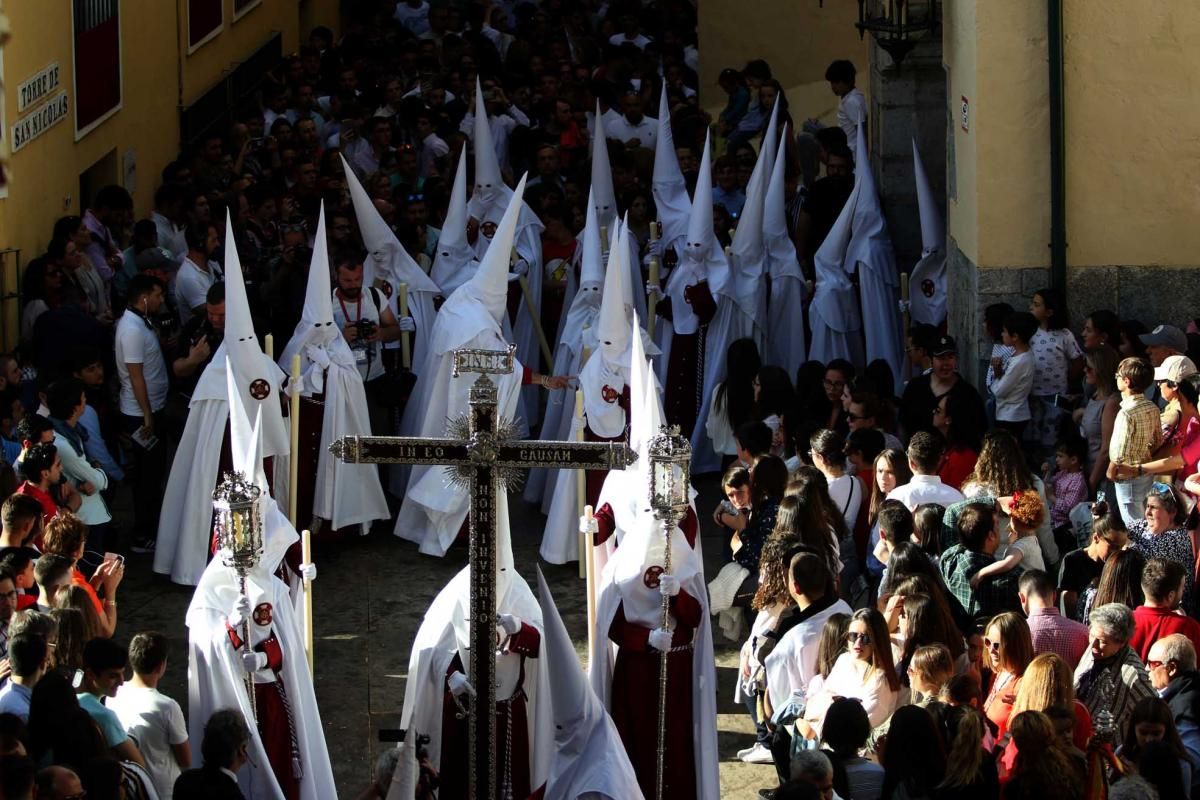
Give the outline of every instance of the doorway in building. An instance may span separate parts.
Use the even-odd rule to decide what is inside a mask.
[[[81,216],[95,198],[98,191],[105,186],[121,183],[118,168],[118,161],[116,149],[111,149],[103,157],[80,174],[79,195],[79,207],[78,212]]]

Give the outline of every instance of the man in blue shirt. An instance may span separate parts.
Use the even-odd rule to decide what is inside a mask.
[[[103,734],[106,744],[118,760],[132,761],[144,767],[145,762],[136,744],[130,739],[116,714],[103,705],[103,699],[114,697],[119,687],[124,683],[128,657],[126,649],[110,639],[94,638],[86,643],[83,654],[84,667],[82,680],[77,691],[79,704],[95,721]]]
[[[48,666],[47,657],[49,647],[44,637],[32,632],[21,632],[9,641],[8,655],[11,671],[9,679],[0,691],[0,714],[14,714],[24,722],[28,722],[32,689],[41,678]]]

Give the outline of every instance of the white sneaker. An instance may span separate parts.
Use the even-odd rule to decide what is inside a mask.
[[[767,764],[773,762],[773,758],[770,750],[759,742],[755,746],[746,751],[739,753],[739,757],[743,762],[753,764]]]
[[[759,746],[757,742],[754,746],[740,750],[736,753],[736,757],[740,760],[744,759],[748,755],[753,752],[754,752],[755,748]]]

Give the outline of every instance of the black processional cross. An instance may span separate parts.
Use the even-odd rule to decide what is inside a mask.
[[[469,531],[471,646],[469,670],[478,694],[469,705],[469,783],[473,800],[493,800],[496,783],[495,683],[497,542],[495,509],[498,492],[508,489],[525,468],[546,467],[565,469],[623,469],[636,461],[636,455],[623,443],[584,443],[569,441],[518,441],[512,422],[497,416],[497,387],[487,376],[513,372],[515,347],[505,351],[466,349],[453,351],[453,375],[456,379],[462,372],[479,374],[469,392],[469,410],[464,418],[447,421],[448,438],[349,436],[330,444],[330,452],[343,462],[443,466],[453,467],[455,480],[470,496]]]

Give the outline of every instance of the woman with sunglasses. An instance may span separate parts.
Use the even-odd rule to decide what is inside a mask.
[[[1184,592],[1180,607],[1186,611],[1191,612],[1195,569],[1195,555],[1190,534],[1184,525],[1179,503],[1171,487],[1164,483],[1154,482],[1146,496],[1144,518],[1136,521],[1129,528],[1129,539],[1131,547],[1147,559],[1156,558],[1177,562],[1183,566],[1185,574]]]
[[[1030,631],[1026,620],[1017,612],[1004,612],[992,618],[985,629],[984,644],[985,662],[992,668],[993,676],[984,701],[983,710],[988,719],[997,727],[997,736],[1002,737],[1006,730],[1016,696],[1027,668],[1033,658],[1033,647]]]
[[[846,650],[838,658],[820,690],[808,702],[804,719],[797,722],[797,730],[808,739],[819,738],[821,726],[827,711],[834,700],[840,697],[858,699],[867,713],[872,728],[876,728],[891,716],[898,704],[901,688],[901,684],[895,670],[886,622],[879,611],[868,608],[858,610],[852,615],[847,634]]]

